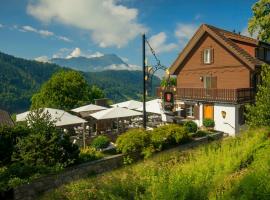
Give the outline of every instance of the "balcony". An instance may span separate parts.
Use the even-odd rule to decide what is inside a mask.
[[[207,102],[214,102],[235,103],[243,103],[250,102],[254,101],[255,97],[255,92],[254,88],[248,88],[226,89],[217,89],[195,88],[175,88],[175,90],[173,90],[173,88],[168,89],[173,92],[174,92],[175,96],[175,99],[182,100],[198,101]],[[161,97],[162,93],[161,94],[162,90],[161,88],[157,88],[157,96]]]

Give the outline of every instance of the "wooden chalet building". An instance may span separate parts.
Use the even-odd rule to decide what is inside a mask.
[[[260,70],[263,63],[270,63],[270,44],[265,43],[249,37],[217,28],[209,25],[202,24],[183,50],[179,55],[170,68],[170,73],[177,76],[177,87],[175,91],[175,97],[177,104],[182,101],[182,108],[184,108],[184,112],[182,112],[182,117],[192,119],[201,127],[204,118],[212,118],[215,122],[215,129],[233,135],[237,134],[244,123],[244,104],[254,102],[255,95],[257,86],[260,80]],[[159,90],[157,94],[161,94]]]

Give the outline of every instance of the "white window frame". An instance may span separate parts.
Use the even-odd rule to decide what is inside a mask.
[[[194,105],[188,105],[188,108],[186,110],[186,116],[192,118],[194,118]]]
[[[203,54],[203,60],[204,64],[210,64],[211,62],[211,57],[212,55],[211,54],[212,52],[210,48],[206,48],[208,49],[204,49]]]

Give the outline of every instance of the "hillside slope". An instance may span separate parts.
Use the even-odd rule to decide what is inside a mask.
[[[0,52],[0,108],[12,112],[19,112],[27,110],[30,105],[32,95],[37,92],[41,85],[50,78],[53,73],[60,69],[69,70],[54,64],[46,63],[42,63],[35,61],[18,58]],[[83,73],[88,82],[98,86],[104,90],[106,96],[116,102],[132,98],[133,99],[140,99],[142,76],[142,71],[113,71],[93,72],[87,72]],[[155,76],[153,83],[153,89],[159,84],[160,80]]]
[[[43,195],[42,199],[50,199],[54,200],[61,199],[77,200],[90,199],[142,199],[146,200],[167,199],[184,199],[188,200],[207,199],[234,200],[243,199],[269,199],[270,193],[269,178],[270,180],[270,156],[269,158],[270,147],[269,130],[259,130],[246,131],[241,137],[229,138],[225,140],[206,145],[187,151],[166,151],[142,162],[113,171],[72,182]]]

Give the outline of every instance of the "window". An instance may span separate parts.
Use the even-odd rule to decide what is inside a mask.
[[[256,49],[256,57],[263,60],[265,59],[264,52],[264,48],[262,47],[260,47]]]
[[[270,61],[270,49],[266,49],[266,61]]]
[[[245,106],[241,105],[239,108],[238,113],[238,121],[239,125],[243,125],[245,122],[245,114],[244,116],[245,110]]]
[[[206,49],[204,49],[203,54],[203,63],[206,64],[210,64],[211,62],[212,52],[210,48]]]
[[[194,117],[194,105],[187,105],[186,109],[186,113],[187,117]]]

